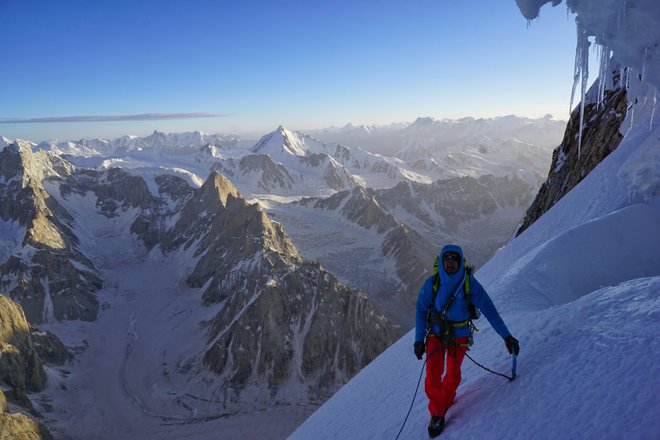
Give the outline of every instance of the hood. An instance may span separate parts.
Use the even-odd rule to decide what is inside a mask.
[[[465,275],[464,261],[465,261],[464,257],[463,252],[460,246],[451,244],[444,246],[439,254],[438,259],[438,272],[441,279],[441,284],[450,285],[454,284],[454,280],[462,280]],[[459,269],[457,273],[451,276],[446,273],[442,264],[442,257],[445,253],[450,251],[457,252],[460,256]]]

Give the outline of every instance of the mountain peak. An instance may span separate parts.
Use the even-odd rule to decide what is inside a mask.
[[[295,156],[307,156],[308,152],[308,148],[305,144],[305,139],[299,132],[292,132],[280,125],[276,130],[262,137],[252,149],[254,153],[270,154],[272,156],[276,156],[282,152]]]
[[[212,171],[207,179],[201,188],[203,194],[207,197],[218,197],[223,205],[226,206],[228,196],[231,195],[237,198],[239,197],[239,193],[237,189],[230,180],[220,173],[216,171]]]
[[[431,117],[419,117],[408,127],[427,127],[431,126],[437,122],[438,122],[435,118]]]
[[[7,138],[3,136],[0,136],[0,150],[12,143],[12,140]]]

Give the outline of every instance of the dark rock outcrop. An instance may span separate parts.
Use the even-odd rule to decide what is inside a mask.
[[[211,370],[225,377],[230,387],[242,387],[253,381],[263,380],[271,390],[292,379],[310,384],[321,394],[346,381],[393,342],[395,335],[394,330],[382,311],[377,308],[365,294],[343,285],[334,277],[326,272],[318,264],[304,263],[292,270],[271,273],[271,278],[261,285],[257,279],[252,284],[256,290],[253,296],[231,298],[223,310],[212,320],[210,333],[213,337],[203,360]]]
[[[47,380],[40,355],[41,349],[39,345],[43,346],[43,339],[35,341],[35,332],[41,338],[47,335],[50,347],[58,347],[48,352],[54,353],[59,350],[66,351],[62,343],[54,335],[31,328],[27,321],[20,305],[12,301],[4,295],[0,295],[0,383],[2,387],[10,389],[4,393],[0,388],[0,440],[49,440],[53,438],[45,427],[39,423],[20,413],[10,414],[7,401],[19,406],[25,411],[34,415],[39,416],[33,407],[27,393],[31,391],[38,391],[43,389]],[[59,352],[60,358],[63,352]]]
[[[627,95],[625,87],[619,87],[612,90],[606,90],[601,108],[595,103],[585,103],[582,133],[582,142],[579,146],[580,114],[580,106],[576,107],[572,114],[566,129],[562,142],[553,153],[552,162],[548,176],[528,210],[522,224],[515,235],[520,235],[581,181],[606,157],[617,148],[622,139],[619,129],[626,116],[627,110]],[[598,86],[597,80],[588,94],[594,95],[593,88]]]
[[[66,362],[71,359],[71,355],[59,338],[50,332],[31,327],[30,332],[34,347],[41,360],[49,364],[62,365]]]
[[[176,223],[164,237],[160,247],[166,252],[189,248],[199,260],[186,281],[189,286],[201,288],[203,302],[207,305],[223,302],[223,307],[211,320],[208,330],[209,344],[202,357],[203,365],[220,376],[225,386],[237,392],[251,384],[266,385],[271,391],[290,381],[310,384],[311,389],[333,390],[351,377],[394,341],[395,331],[383,313],[364,293],[343,285],[317,263],[305,263],[280,224],[274,222],[255,204],[248,204],[226,177],[213,172],[201,188],[195,191],[183,207]]]

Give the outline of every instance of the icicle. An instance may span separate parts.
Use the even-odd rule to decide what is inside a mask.
[[[588,52],[590,44],[586,30],[577,16],[576,21],[577,39],[574,73],[574,79],[571,96],[570,105],[570,109],[572,110],[576,87],[579,79],[581,82],[580,122],[578,140],[578,158],[580,157],[581,151],[582,135],[584,120],[584,111],[589,71],[588,68],[589,53]]]
[[[576,47],[576,51],[574,65],[574,69],[573,82],[570,101],[569,106],[569,115],[571,114],[573,107],[575,92],[580,75],[580,68],[581,64],[580,60],[582,55],[581,49],[580,38],[580,31],[578,26],[578,41]]]
[[[604,101],[605,90],[607,84],[610,67],[610,51],[608,47],[604,45],[599,45],[598,48],[599,68],[598,85],[598,91],[597,108],[600,108]]]

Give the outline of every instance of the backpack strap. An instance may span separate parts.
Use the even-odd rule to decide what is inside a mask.
[[[438,257],[436,257],[434,268],[434,275],[433,279],[431,307],[427,320],[429,324],[433,320],[443,332],[448,338],[452,327],[462,327],[469,326],[471,331],[470,334],[470,341],[469,345],[472,345],[472,333],[478,330],[471,320],[480,318],[478,310],[470,300],[470,278],[472,275],[472,267],[464,264],[466,274],[461,284],[452,293],[448,301],[443,308],[441,314],[435,307],[435,303],[440,285],[440,277],[438,273]],[[449,322],[445,317],[446,311],[450,308],[461,285],[462,286],[468,308],[469,316],[467,320],[462,322]]]

